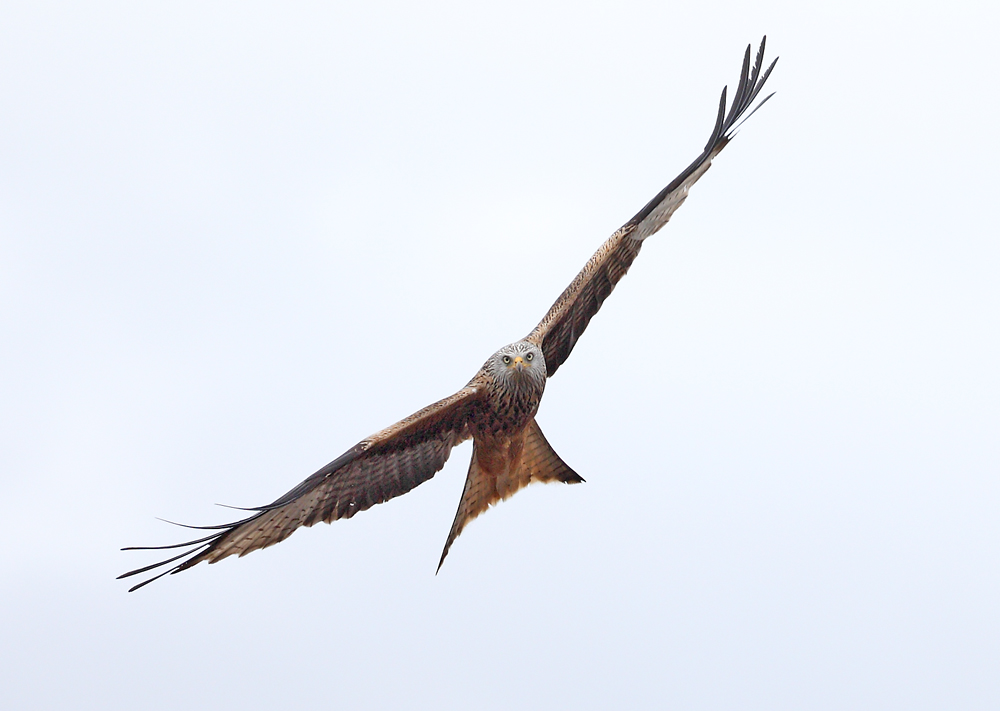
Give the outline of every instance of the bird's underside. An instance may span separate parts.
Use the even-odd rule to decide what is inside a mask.
[[[565,362],[586,326],[638,255],[644,240],[660,229],[687,197],[688,189],[701,177],[727,143],[759,93],[777,60],[762,72],[763,40],[751,70],[751,47],[747,47],[737,90],[727,114],[724,88],[715,125],[702,154],[601,246],[527,337],[494,353],[464,389],[365,439],[270,504],[248,510],[249,516],[231,523],[200,527],[207,535],[194,540],[168,546],[132,547],[123,550],[181,550],[177,556],[125,573],[121,578],[176,564],[131,588],[131,592],[169,573],[177,573],[204,561],[211,563],[279,543],[301,527],[344,518],[405,493],[430,478],[444,466],[454,446],[472,438],[473,453],[462,497],[438,566],[467,523],[491,506],[534,481],[576,483],[584,480],[562,461],[546,440],[534,418],[547,380]]]

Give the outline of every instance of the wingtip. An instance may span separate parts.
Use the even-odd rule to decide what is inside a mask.
[[[157,576],[137,584],[131,587],[127,592],[130,593],[134,592],[157,579],[162,576]]]

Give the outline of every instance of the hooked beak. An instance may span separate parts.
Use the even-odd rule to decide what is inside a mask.
[[[524,359],[520,356],[516,356],[513,361],[513,365],[518,371],[522,371],[525,366]]]

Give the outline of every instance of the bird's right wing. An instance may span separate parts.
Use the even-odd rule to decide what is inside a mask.
[[[730,109],[726,116],[726,88],[723,89],[716,124],[702,154],[602,245],[526,339],[542,347],[547,374],[550,378],[568,357],[581,334],[637,256],[644,240],[659,230],[686,198],[690,187],[707,171],[713,159],[728,143],[737,127],[737,123],[754,101],[767,79],[777,59],[761,74],[765,41],[762,40],[752,72],[750,68],[751,46],[746,49],[739,84]],[[757,108],[768,100],[769,95],[758,104]]]
[[[178,556],[123,574],[121,578],[143,573],[180,560],[175,566],[131,588],[131,592],[166,574],[179,572],[204,561],[214,563],[231,555],[241,555],[281,542],[300,527],[345,518],[407,492],[430,478],[444,466],[453,447],[469,438],[468,422],[481,397],[481,391],[471,383],[459,392],[426,408],[361,442],[269,505],[250,509],[252,516],[231,523],[197,528],[215,531],[206,537],[168,546],[130,547],[122,550],[187,549]]]

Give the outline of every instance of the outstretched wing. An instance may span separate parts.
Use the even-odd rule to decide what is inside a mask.
[[[717,119],[710,138],[700,156],[604,243],[566,289],[527,339],[542,348],[549,378],[565,362],[583,331],[635,259],[645,239],[659,230],[684,201],[690,188],[706,171],[714,158],[727,144],[734,134],[737,123],[754,101],[776,63],[777,59],[761,74],[766,37],[761,42],[752,71],[750,67],[751,48],[748,44],[743,63],[740,80],[730,110],[726,116],[726,87],[722,92]],[[757,108],[769,99],[770,95],[759,103]]]
[[[444,466],[453,447],[469,438],[468,421],[480,398],[480,391],[471,384],[459,392],[426,408],[361,442],[269,505],[251,509],[254,513],[246,518],[227,524],[194,528],[215,531],[209,536],[170,546],[129,547],[122,550],[149,550],[186,549],[180,555],[124,574],[120,578],[143,573],[180,560],[175,566],[131,588],[131,592],[169,573],[179,572],[204,561],[214,563],[231,555],[241,555],[278,543],[291,535],[298,527],[345,518],[407,492],[430,478]]]

